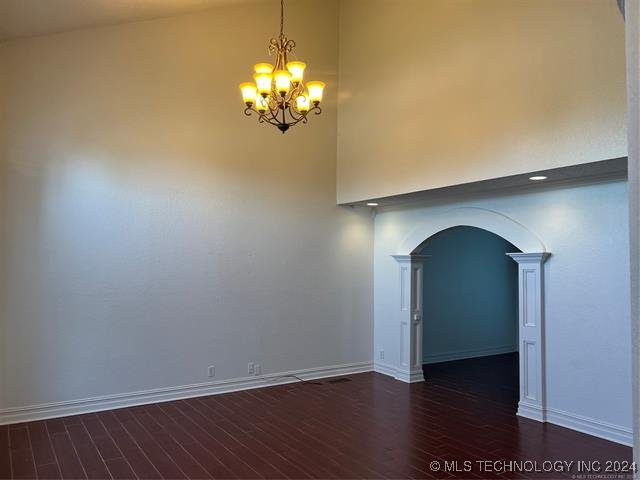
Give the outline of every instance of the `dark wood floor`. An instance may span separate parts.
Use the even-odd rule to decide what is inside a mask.
[[[349,376],[350,381],[294,384],[43,421],[0,427],[0,478],[166,478],[495,478],[568,477],[560,473],[510,473],[502,475],[481,470],[479,460],[494,462],[499,469],[502,460],[528,460],[542,462],[546,460],[630,460],[632,449],[559,427],[516,417],[513,357],[500,357],[427,366],[428,383],[408,385],[379,374],[371,373]],[[458,460],[457,472],[443,472],[446,463]],[[471,462],[471,471],[465,471],[464,461]]]
[[[432,383],[465,396],[471,396],[496,402],[502,405],[509,411],[516,413],[519,396],[519,366],[518,353],[510,353],[508,354],[498,355],[426,365],[423,366],[424,376]]]

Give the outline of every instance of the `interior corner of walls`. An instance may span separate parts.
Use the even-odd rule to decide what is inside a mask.
[[[376,361],[373,365],[374,372],[390,376],[395,378],[397,374],[397,368],[390,364],[380,361]]]

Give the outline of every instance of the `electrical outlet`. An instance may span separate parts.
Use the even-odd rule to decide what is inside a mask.
[[[212,365],[208,367],[208,377],[212,378],[215,377],[215,369],[216,367]]]
[[[249,362],[248,365],[247,370],[248,374],[255,374],[255,368],[254,363]]]
[[[384,360],[385,358],[385,354],[384,350],[380,350],[379,355],[380,360]]]
[[[262,374],[261,365],[259,364],[255,364],[254,369],[254,373],[257,377],[258,376]]]

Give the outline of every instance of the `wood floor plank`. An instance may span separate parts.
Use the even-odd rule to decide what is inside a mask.
[[[36,477],[36,468],[33,459],[33,455],[31,449],[22,449],[20,450],[11,450],[10,454],[11,456],[12,472],[13,478],[20,479],[32,479]]]
[[[32,422],[28,424],[28,431],[33,452],[36,466],[44,465],[55,464],[56,460],[50,440],[48,431],[44,422]]]
[[[82,423],[78,422],[67,425],[69,435],[88,478],[97,480],[110,478],[108,470],[98,450],[94,444]]]
[[[122,452],[124,457],[138,478],[143,479],[157,479],[163,477],[145,455],[123,427],[116,429],[108,431],[116,444]]]
[[[39,480],[55,480],[62,479],[62,475],[57,464],[58,463],[49,463],[51,464],[39,465],[37,467],[37,476]]]
[[[9,427],[6,425],[2,425],[0,428],[0,479],[8,479],[12,477],[11,464],[10,454],[9,431]]]
[[[54,452],[56,456],[59,468],[64,479],[86,479],[87,476],[84,470],[67,432],[66,431],[53,434],[50,435]]]
[[[27,427],[25,426],[19,428],[9,428],[9,441],[11,450],[26,450],[30,449],[30,443],[28,431]]]
[[[114,480],[129,480],[138,478],[133,471],[128,463],[123,457],[117,458],[106,460],[107,467],[111,475]]]

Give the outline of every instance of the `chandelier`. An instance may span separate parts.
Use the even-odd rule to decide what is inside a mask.
[[[259,63],[254,66],[254,82],[247,82],[240,84],[243,100],[246,106],[244,112],[247,117],[257,113],[258,122],[272,125],[278,128],[283,134],[291,127],[299,123],[307,123],[307,117],[312,111],[318,116],[322,111],[319,105],[322,100],[325,84],[319,81],[303,82],[303,76],[307,65],[300,61],[288,61],[288,56],[296,45],[294,41],[287,38],[284,34],[284,0],[281,0],[280,35],[270,40],[268,48],[269,55],[275,55],[275,66],[269,63]]]

